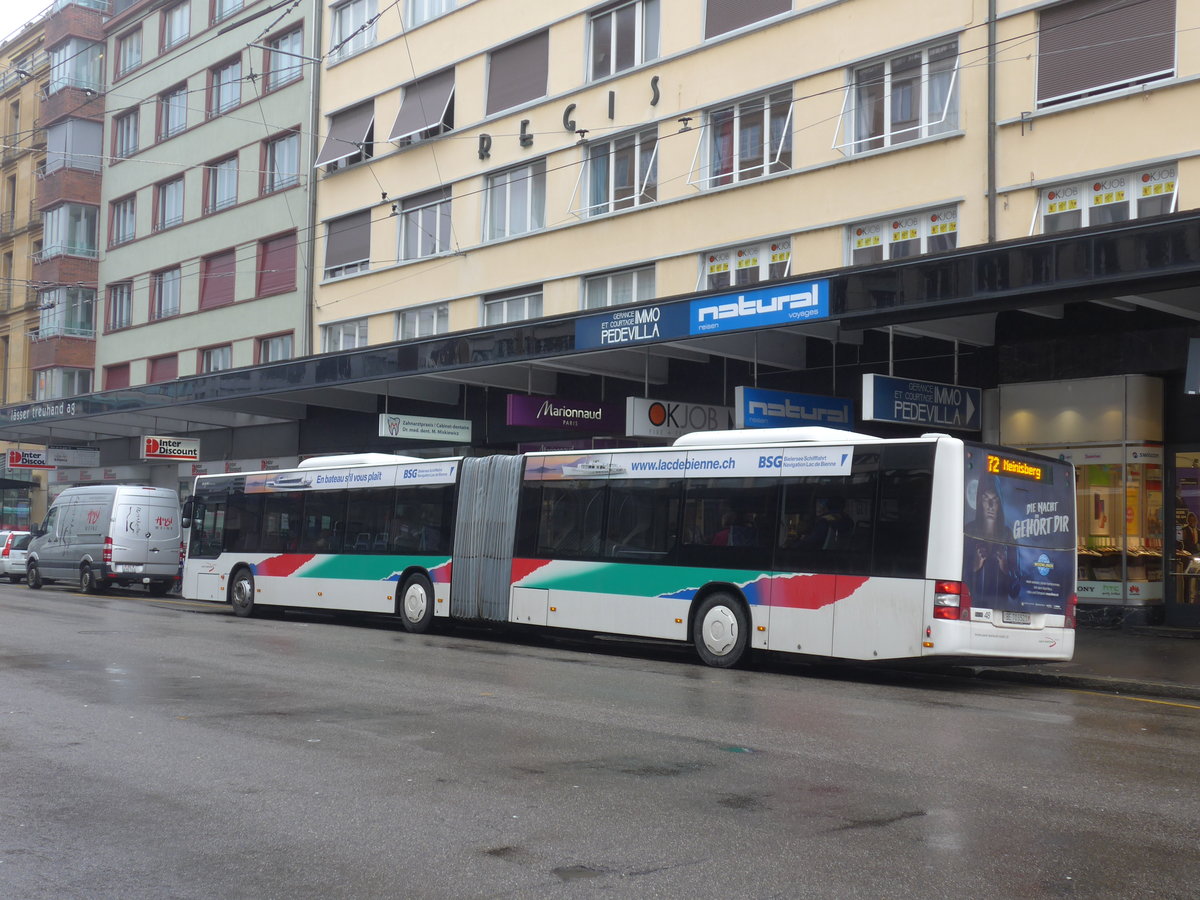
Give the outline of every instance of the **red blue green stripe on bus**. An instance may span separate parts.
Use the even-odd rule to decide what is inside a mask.
[[[371,581],[398,581],[404,571],[414,567],[427,570],[431,581],[441,583],[450,581],[451,561],[443,556],[345,555],[283,554],[267,558],[251,566],[255,576],[341,579]]]
[[[513,560],[512,583],[529,588],[615,594],[635,594],[666,599],[691,600],[703,585],[714,583],[727,583],[738,588],[750,604],[799,609],[819,609],[850,596],[869,580],[866,576],[827,575],[761,572],[753,570],[597,563],[524,558]]]

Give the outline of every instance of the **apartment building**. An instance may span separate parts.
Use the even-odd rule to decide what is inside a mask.
[[[98,237],[101,250],[96,389],[111,390],[279,361],[308,352],[310,167],[320,21],[316,3],[269,4],[263,0],[183,0],[177,3],[117,0],[103,28],[105,93],[103,153],[107,161],[100,198]]]

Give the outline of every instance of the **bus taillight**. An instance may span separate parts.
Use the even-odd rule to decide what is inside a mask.
[[[934,619],[957,620],[965,620],[970,618],[970,607],[969,596],[964,594],[962,582],[954,581],[937,581],[935,585],[934,607],[933,614]]]
[[[1077,594],[1073,593],[1069,595],[1064,613],[1064,627],[1073,629],[1076,628],[1078,599]]]

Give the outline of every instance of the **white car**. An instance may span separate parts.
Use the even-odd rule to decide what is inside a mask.
[[[30,531],[0,531],[0,576],[8,577],[14,584],[24,580],[26,571],[26,553],[31,537]]]

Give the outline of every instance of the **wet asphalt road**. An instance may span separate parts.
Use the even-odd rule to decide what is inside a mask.
[[[213,607],[128,593],[89,597],[57,587],[38,591],[0,586],[0,896],[8,898],[396,898],[1193,897],[1200,874],[1200,708],[1045,688],[773,662],[745,671],[723,672],[698,666],[687,652],[607,643],[588,652],[571,643],[464,632],[414,637],[379,619],[332,620],[308,615],[240,621]]]

